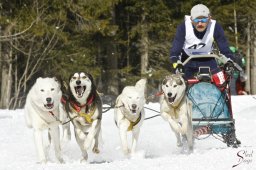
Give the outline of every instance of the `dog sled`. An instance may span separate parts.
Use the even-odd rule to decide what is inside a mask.
[[[235,127],[235,120],[233,117],[231,102],[230,86],[229,85],[231,76],[224,73],[225,81],[222,85],[221,88],[216,86],[212,81],[212,76],[209,67],[203,67],[198,69],[199,71],[195,79],[189,79],[188,82],[187,97],[191,100],[192,104],[192,119],[194,134],[195,139],[203,139],[211,135],[227,144],[227,146],[238,147],[241,142],[236,138]],[[181,64],[186,65],[191,59],[198,58],[214,58],[221,63],[225,64],[229,60],[223,55],[219,55],[221,56],[213,54],[209,55],[195,55],[191,56],[185,61]],[[235,63],[234,64],[235,69],[242,71],[241,67]]]

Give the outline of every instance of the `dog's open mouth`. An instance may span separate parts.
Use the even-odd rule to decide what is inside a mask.
[[[177,94],[173,97],[168,97],[168,99],[169,103],[173,103],[175,101]]]
[[[136,109],[130,109],[130,111],[134,114],[136,114]]]
[[[82,97],[86,89],[86,86],[77,86],[73,88],[75,89],[75,91],[79,98]]]
[[[52,109],[54,107],[54,103],[48,103],[43,106],[47,109]]]

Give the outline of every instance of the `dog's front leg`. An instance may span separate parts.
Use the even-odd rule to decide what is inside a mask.
[[[131,153],[134,154],[136,150],[138,139],[140,131],[140,130],[138,127],[137,129],[133,129],[132,134],[133,132],[132,139],[132,144]]]
[[[49,132],[53,141],[53,143],[55,151],[56,158],[58,159],[60,163],[64,163],[64,161],[61,155],[60,142],[59,127],[53,127],[55,128],[51,128],[50,127]]]
[[[87,151],[91,146],[93,141],[93,139],[94,139],[97,132],[99,131],[100,127],[101,120],[99,119],[95,119],[92,123],[92,124],[88,132],[88,134],[85,141],[84,146]]]
[[[79,127],[80,126],[76,126],[75,131],[75,137],[78,144],[82,153],[82,160],[81,158],[80,162],[86,162],[88,158],[88,154],[83,144],[84,144],[85,138],[86,140],[86,135],[84,133]]]
[[[71,138],[70,123],[66,123],[65,125],[62,125],[63,132],[62,139],[64,141],[70,141],[71,139]]]
[[[62,136],[62,140],[65,141],[70,141],[71,139],[70,123],[70,118],[68,117],[68,113],[66,112],[62,103],[59,106],[59,114],[60,112],[59,117],[61,118],[59,118],[62,123],[66,123],[62,125],[62,132],[63,132]]]
[[[92,151],[97,154],[100,152],[99,148],[98,147],[99,143],[99,139],[101,136],[100,137],[101,133],[101,126],[99,123],[99,128],[97,129],[99,129],[95,136],[95,143]]]
[[[35,129],[34,132],[34,137],[35,143],[39,158],[39,162],[42,163],[46,163],[46,157],[44,151],[43,144],[43,140],[42,131],[38,129]]]
[[[187,110],[187,114],[188,124],[187,129],[188,127],[187,132],[187,136],[189,151],[192,152],[193,152],[193,147],[194,143],[193,138],[193,131],[192,116],[192,104],[189,100],[187,103],[188,112]]]
[[[119,126],[119,130],[121,141],[123,151],[125,155],[127,155],[131,152],[130,151],[128,147],[127,136],[127,130],[129,126],[130,122],[126,120],[121,120]]]
[[[177,146],[180,147],[182,146],[181,137],[180,138],[180,133],[179,133],[181,129],[181,126],[176,122],[172,118],[168,113],[164,112],[163,111],[162,116],[163,118],[168,121],[169,124],[171,128],[175,134],[177,141]]]

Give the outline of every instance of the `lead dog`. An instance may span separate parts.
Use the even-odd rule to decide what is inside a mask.
[[[99,153],[98,142],[101,129],[102,107],[102,103],[100,98],[96,90],[96,87],[94,83],[93,78],[89,73],[81,72],[76,72],[70,76],[69,81],[68,93],[67,97],[62,100],[63,101],[65,110],[74,126],[75,136],[77,142],[79,146],[82,153],[82,157],[81,161],[85,161],[88,159],[88,155],[87,151],[92,147],[92,151],[95,153]]]
[[[59,123],[60,125],[59,116],[60,118],[59,111],[59,105],[62,93],[60,89],[60,83],[54,78],[41,78],[40,76],[30,90],[28,94],[26,99],[25,110],[25,118],[27,126],[34,129],[34,138],[37,151],[40,163],[46,163],[47,161],[46,156],[43,145],[43,130],[48,130],[50,139],[52,139],[54,146],[56,158],[57,158],[59,162],[63,163],[64,162],[61,156],[59,130]]]
[[[117,97],[116,101],[116,105],[114,111],[114,119],[118,128],[119,128],[119,133],[121,140],[122,148],[125,155],[127,155],[131,152],[131,153],[135,153],[136,148],[138,140],[140,129],[141,126],[144,120],[145,114],[144,107],[145,101],[145,97],[146,79],[142,79],[137,82],[135,86],[126,86],[123,90],[121,94]],[[128,146],[127,135],[128,131],[132,131],[132,142],[131,151]]]
[[[166,120],[167,120],[175,134],[177,139],[177,146],[182,146],[183,144],[182,141],[187,142],[188,147],[189,151],[193,151],[193,139],[192,116],[192,104],[188,99],[186,95],[186,85],[184,80],[180,74],[177,75],[175,74],[168,76],[163,80],[162,84],[162,88],[163,94],[160,99],[160,108],[161,116]],[[181,135],[184,138],[181,142]],[[183,148],[186,149],[188,148]]]

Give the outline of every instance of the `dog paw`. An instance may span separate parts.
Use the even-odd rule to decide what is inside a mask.
[[[95,146],[92,150],[95,154],[99,154],[100,152],[100,150],[96,147]]]
[[[63,158],[58,158],[59,163],[64,164],[65,162]]]
[[[87,159],[83,158],[81,158],[80,161],[80,163],[87,163]]]
[[[37,163],[42,164],[46,164],[47,162],[47,160],[45,159],[41,160]]]
[[[177,142],[177,147],[182,147],[184,145],[180,142]]]
[[[124,154],[125,155],[129,155],[131,153],[130,149],[125,149],[123,150]]]

